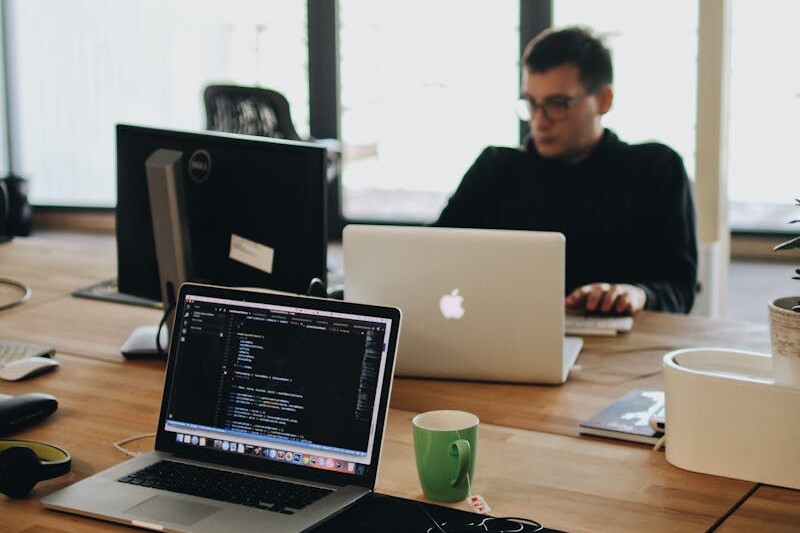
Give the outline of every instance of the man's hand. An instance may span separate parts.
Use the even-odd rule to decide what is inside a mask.
[[[633,314],[643,309],[646,302],[646,293],[639,287],[627,284],[594,283],[578,287],[564,299],[566,307],[572,309],[584,309],[588,312],[608,314],[612,313],[623,314]]]

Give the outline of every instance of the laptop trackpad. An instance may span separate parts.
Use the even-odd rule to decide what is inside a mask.
[[[191,525],[222,509],[223,508],[184,500],[166,496],[155,496],[124,511],[133,515],[138,518],[156,523],[171,523],[185,525]]]

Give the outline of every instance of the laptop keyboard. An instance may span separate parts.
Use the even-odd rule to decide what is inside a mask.
[[[331,490],[308,486],[290,482],[276,480],[171,461],[161,461],[117,480],[121,482],[217,500],[287,514],[292,514],[328,494]]]
[[[630,316],[589,316],[573,314],[566,314],[565,319],[565,335],[611,336],[614,336],[621,332],[627,332],[631,330],[634,324],[634,319]]]

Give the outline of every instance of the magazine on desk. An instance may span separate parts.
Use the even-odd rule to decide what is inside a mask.
[[[654,430],[650,424],[650,418],[664,407],[664,391],[634,389],[618,399],[592,417],[579,424],[579,433],[612,438],[635,442],[654,444],[663,436],[663,432]]]

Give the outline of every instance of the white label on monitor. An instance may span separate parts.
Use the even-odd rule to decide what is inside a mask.
[[[267,273],[272,273],[274,253],[274,249],[270,247],[242,237],[232,233],[231,238],[229,257],[233,260],[237,261]]]

